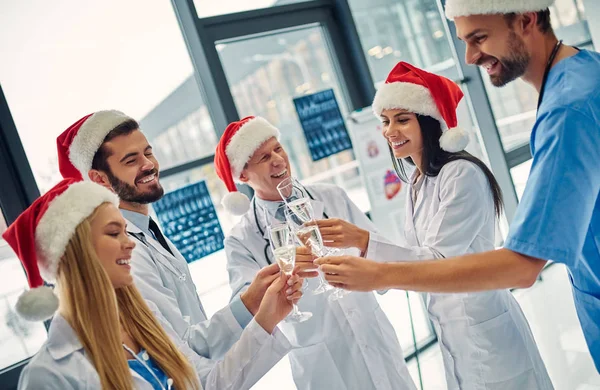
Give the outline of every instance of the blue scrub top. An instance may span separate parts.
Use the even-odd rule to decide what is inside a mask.
[[[153,386],[154,390],[161,390],[168,389],[168,378],[159,366],[155,363],[153,359],[149,357],[145,350],[141,349],[137,356],[139,359],[143,360],[148,367],[145,366],[136,359],[128,359],[128,364],[130,368],[136,372],[149,383]],[[149,367],[153,371],[154,375],[148,371]],[[157,377],[160,382],[157,382]]]
[[[530,175],[505,245],[510,250],[530,256],[565,264],[569,271],[577,313],[590,351],[599,372],[600,370],[600,139],[600,53],[583,50],[577,54],[558,62],[549,73],[545,92],[531,136],[531,148],[533,159]]]

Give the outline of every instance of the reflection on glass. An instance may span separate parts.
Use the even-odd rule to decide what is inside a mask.
[[[436,0],[380,0],[376,2],[368,0],[348,0],[366,57],[374,80],[376,84],[384,81],[390,71],[398,61],[405,61],[421,68],[453,78],[451,75],[443,74],[444,70],[450,68],[454,63],[441,16],[438,11]]]
[[[349,192],[364,193],[359,174],[352,151],[345,151],[313,163],[293,102],[293,98],[328,89],[333,89],[343,116],[348,114],[346,102],[325,37],[323,29],[317,25],[309,25],[297,29],[271,32],[262,36],[242,37],[231,40],[217,42],[217,49],[240,116],[255,115],[264,117],[281,130],[281,141],[289,157],[293,175],[302,180],[304,184],[315,181],[335,183]]]
[[[17,314],[15,309],[16,301],[27,285],[27,280],[20,262],[6,242],[0,237],[0,352],[0,371],[7,367],[30,357],[37,352],[47,337],[46,330],[42,322],[30,322],[23,319]],[[0,236],[6,229],[6,222],[0,208]]]
[[[204,157],[212,155],[217,143],[217,137],[209,113],[198,88],[197,81],[193,76],[189,76],[184,82],[166,97],[144,117],[140,121],[140,127],[148,139],[159,162],[162,170],[186,163]]]

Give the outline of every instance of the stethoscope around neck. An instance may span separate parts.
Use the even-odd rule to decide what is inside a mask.
[[[264,238],[264,231],[261,226],[258,219],[256,203],[256,198],[253,201],[253,211],[256,225],[257,225],[260,235],[264,239],[266,243],[264,247],[264,256],[268,264],[271,265],[272,263],[268,255],[268,250],[270,246],[270,243],[268,239]],[[311,193],[305,188],[304,189],[311,200],[315,200]],[[329,218],[326,212],[323,210],[323,216],[325,220]]]

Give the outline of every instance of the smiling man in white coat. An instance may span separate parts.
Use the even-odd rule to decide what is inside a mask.
[[[114,191],[120,198],[120,209],[127,222],[127,231],[137,244],[132,253],[132,272],[135,284],[146,301],[156,308],[182,339],[205,361],[205,365],[196,365],[202,384],[206,385],[207,379],[214,388],[233,390],[241,374],[246,377],[244,388],[248,388],[261,377],[288,352],[291,346],[286,338],[276,329],[271,335],[253,318],[269,285],[279,276],[278,266],[268,267],[259,271],[245,294],[235,300],[208,319],[199,298],[186,261],[172,243],[166,238],[149,215],[149,204],[161,198],[164,192],[159,182],[159,165],[147,140],[135,120],[119,111],[110,110],[97,112],[83,117],[62,133],[57,140],[60,173],[66,178],[91,180]],[[243,332],[248,332],[255,337],[244,337],[252,342],[236,346],[238,353],[225,355],[240,338]],[[300,295],[301,281],[294,277],[295,284],[289,289],[289,299],[298,299]],[[217,361],[223,359],[218,372],[209,376]]]
[[[373,293],[353,293],[333,302],[327,301],[328,294],[313,295],[309,292],[316,286],[316,279],[309,279],[306,295],[298,302],[301,310],[313,313],[313,317],[306,322],[282,325],[282,329],[293,345],[299,347],[289,353],[295,385],[301,390],[390,389],[415,389],[393,327],[379,305]],[[224,205],[229,211],[242,217],[225,241],[233,300],[246,291],[258,271],[274,262],[266,233],[265,210],[272,210],[282,204],[276,185],[291,175],[287,153],[278,141],[279,131],[262,117],[247,117],[229,125],[221,138],[215,154],[215,166],[218,174],[230,192],[224,199]],[[388,241],[375,233],[375,227],[340,187],[326,184],[305,186],[317,218],[326,218],[336,221],[346,220],[371,232],[362,248],[354,249],[357,253],[377,247],[376,241]],[[254,189],[255,195],[252,201],[236,190],[235,181],[245,183]]]

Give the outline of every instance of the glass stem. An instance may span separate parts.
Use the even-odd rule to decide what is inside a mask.
[[[300,314],[298,306],[295,304],[293,304],[292,316],[293,315],[298,315]]]

